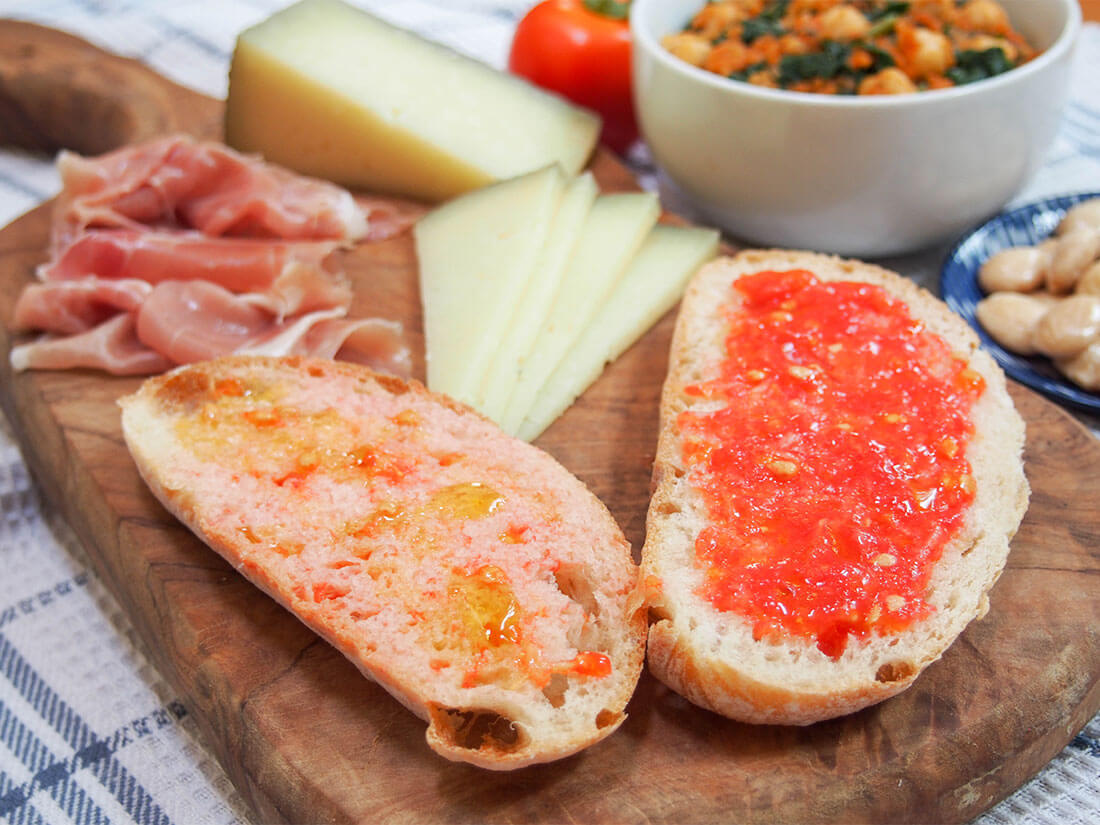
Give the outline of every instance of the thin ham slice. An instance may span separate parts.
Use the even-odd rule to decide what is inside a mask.
[[[60,337],[49,335],[42,336],[34,341],[14,347],[10,354],[10,362],[15,370],[38,369],[62,370],[78,368],[98,369],[115,375],[145,375],[163,372],[173,366],[172,362],[159,353],[146,347],[137,338],[133,313],[118,315],[85,332]]]
[[[352,319],[335,316],[326,317],[320,312],[315,314],[310,324],[295,329],[291,328],[265,341],[253,344],[242,351],[270,355],[301,355],[349,361],[403,377],[409,377],[412,372],[412,355],[400,323],[378,318],[366,318]]]
[[[155,284],[168,280],[208,280],[236,293],[255,293],[258,301],[278,315],[286,315],[323,308],[350,305],[352,293],[346,274],[325,264],[339,243],[334,241],[304,241],[292,242],[255,239],[211,238],[194,231],[178,232],[92,229],[79,236],[52,260],[37,269],[38,278],[47,281],[73,280],[92,276],[104,279],[139,279]]]
[[[139,340],[148,347],[161,353],[176,364],[190,363],[237,351],[262,335],[269,334],[278,324],[277,320],[243,296],[237,295],[216,284],[205,281],[164,281],[156,286],[137,312],[136,329]]]
[[[29,285],[17,305],[15,328],[43,330],[48,334],[12,350],[11,362],[17,370],[92,367],[116,374],[147,374],[233,352],[250,351],[347,359],[404,376],[411,372],[411,355],[400,324],[379,319],[347,319],[353,293],[346,275],[330,263],[336,249],[361,239],[382,240],[407,229],[425,210],[417,203],[354,197],[332,184],[296,175],[220,145],[174,136],[89,159],[63,152],[57,161],[64,188],[55,211],[50,262],[38,268],[39,283]],[[368,228],[367,211],[378,217]]]
[[[411,355],[399,323],[377,319],[347,319],[343,307],[320,310],[281,320],[255,306],[247,296],[236,295],[215,284],[204,281],[178,282],[166,281],[157,285],[137,313],[136,330],[139,341],[178,364],[189,363],[235,352],[249,352],[277,355],[294,354],[354,360],[391,373],[407,376],[411,371]]]
[[[55,224],[54,249],[65,246],[88,227],[128,228],[161,227],[195,229],[212,236],[231,235],[299,240],[327,239],[352,242],[367,236],[367,216],[346,190],[325,181],[303,177],[213,142],[198,142],[184,135],[175,135],[89,159],[63,150],[57,163],[63,186]]]
[[[15,331],[42,331],[55,334],[70,335],[84,332],[98,326],[106,320],[120,313],[132,312],[138,309],[154,289],[149,283],[138,279],[107,279],[89,277],[71,281],[30,284],[21,292],[14,308],[12,326]]]
[[[388,197],[384,198],[375,196],[355,195],[355,201],[368,216],[368,230],[364,240],[370,242],[382,241],[396,236],[407,230],[430,210],[426,205],[419,202]]]

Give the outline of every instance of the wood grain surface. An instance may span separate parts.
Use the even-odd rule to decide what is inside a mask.
[[[9,327],[14,300],[44,257],[50,212],[46,205],[0,231],[0,398],[38,483],[76,529],[94,566],[129,615],[156,667],[185,699],[205,738],[261,822],[271,822],[831,822],[961,822],[971,819],[1015,789],[1057,753],[1100,707],[1100,477],[1100,444],[1065,412],[1020,386],[1011,391],[1029,426],[1025,461],[1034,496],[984,620],[976,623],[903,695],[849,717],[798,729],[744,726],[697,709],[644,674],[623,727],[605,742],[562,762],[501,775],[443,761],[424,744],[424,725],[205,547],[160,507],[138,477],[121,438],[116,400],[140,382],[83,371],[12,374],[7,356],[14,339]],[[537,441],[582,479],[607,503],[637,551],[641,547],[657,424],[657,405],[674,315],[670,312]],[[407,235],[347,252],[345,262],[358,289],[352,314],[384,314],[407,324],[422,368],[419,301],[413,244]],[[140,136],[166,122],[204,137],[216,136],[221,104],[167,83],[146,94],[139,82],[129,86]],[[56,33],[0,22],[0,56],[15,39],[59,43]],[[599,154],[595,173],[607,188],[630,188],[630,176],[611,155]],[[164,97],[173,112],[148,119],[146,104]],[[104,56],[121,72],[150,77],[144,67]]]

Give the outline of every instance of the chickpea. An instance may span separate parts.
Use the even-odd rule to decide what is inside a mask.
[[[1087,268],[1078,280],[1074,290],[1078,294],[1085,294],[1100,295],[1100,261],[1097,261]]]
[[[899,47],[916,75],[923,77],[931,75],[941,75],[954,64],[954,51],[948,38],[943,34],[921,26],[913,27],[910,35],[902,40],[899,33]]]
[[[779,45],[782,55],[793,55],[810,53],[811,48],[811,44],[804,38],[794,34],[785,34],[779,38]]]
[[[1070,359],[1062,359],[1055,362],[1056,367],[1075,383],[1087,390],[1095,392],[1100,390],[1100,340],[1093,340],[1082,352]]]
[[[1073,358],[1100,336],[1100,296],[1082,294],[1070,296],[1056,304],[1043,315],[1035,329],[1031,342],[1037,351],[1056,359]]]
[[[1079,203],[1068,210],[1056,230],[1056,234],[1062,235],[1083,227],[1090,227],[1100,231],[1100,198],[1094,198]]]
[[[845,42],[864,38],[868,33],[871,27],[870,21],[854,6],[846,4],[842,4],[833,7],[822,13],[819,19],[821,36],[826,39]]]
[[[862,95],[893,94],[913,93],[917,91],[917,87],[909,77],[900,69],[896,67],[888,67],[872,75],[864,78],[859,84],[858,93]]]
[[[1065,293],[1071,291],[1084,270],[1100,257],[1100,231],[1086,227],[1079,227],[1060,236],[1054,249],[1046,277],[1048,290],[1055,293]]]
[[[747,80],[750,84],[767,88],[778,88],[778,82],[774,74],[767,70],[761,70],[755,72],[748,76]]]
[[[725,32],[731,26],[746,19],[752,15],[738,2],[726,2],[708,3],[692,18],[691,28],[696,32],[711,41]]]
[[[987,293],[1002,291],[1023,292],[1031,292],[1039,288],[1044,282],[1045,270],[1050,260],[1050,251],[1040,246],[1034,247],[1012,247],[997,252],[984,262],[979,271],[978,279],[980,287]]]
[[[996,0],[968,0],[959,10],[956,19],[956,23],[963,28],[994,34],[999,34],[1007,31],[1009,24],[1007,13]]]
[[[702,66],[707,70],[725,76],[744,69],[753,63],[753,58],[749,48],[739,40],[734,39],[721,42],[711,50]]]
[[[1022,355],[1031,355],[1037,353],[1033,341],[1034,333],[1040,321],[1051,307],[1050,301],[1035,296],[1012,292],[997,292],[980,301],[975,308],[977,320],[993,339],[1006,349]]]
[[[684,32],[666,36],[662,40],[662,45],[673,55],[697,67],[702,66],[706,60],[712,48],[711,43],[708,39],[696,33]]]

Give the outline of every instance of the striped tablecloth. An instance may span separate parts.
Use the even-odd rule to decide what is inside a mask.
[[[0,417],[0,822],[54,825],[110,823],[214,825],[249,822],[249,811],[201,741],[181,697],[174,695],[147,661],[125,616],[97,578],[74,535],[32,483],[6,420]],[[0,0],[0,16],[33,20],[75,33],[105,48],[141,60],[168,77],[214,97],[225,95],[227,66],[236,33],[285,4],[284,0],[204,0],[182,3],[129,0]],[[1033,780],[977,821],[982,825],[1028,823],[1063,825],[1100,822],[1100,717],[1096,718]],[[1059,137],[1040,172],[1015,201],[1020,202],[1072,191],[1100,190],[1100,25],[1088,24],[1082,35],[1069,103]],[[497,66],[503,65],[514,25],[529,3],[519,0],[359,0],[380,15]],[[11,150],[0,150],[0,227],[56,193],[59,183],[50,160]],[[914,257],[890,260],[887,264],[933,289],[945,248]],[[644,182],[658,184],[641,151],[633,159]]]

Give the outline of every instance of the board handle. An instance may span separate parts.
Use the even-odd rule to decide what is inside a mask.
[[[201,138],[222,137],[222,103],[164,78],[137,61],[112,54],[73,35],[24,21],[0,20],[0,146],[12,146],[52,154],[65,148],[90,156],[162,134],[185,132]]]

